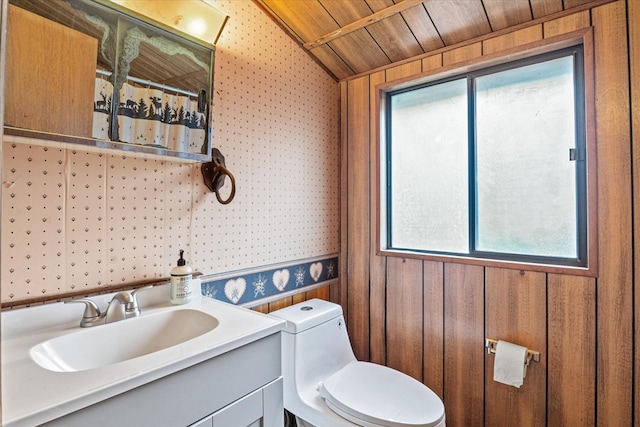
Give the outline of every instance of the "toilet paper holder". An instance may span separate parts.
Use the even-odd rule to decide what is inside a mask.
[[[529,365],[531,361],[538,362],[540,361],[540,352],[527,349],[527,355],[525,361],[525,368]],[[487,349],[487,354],[491,354],[496,352],[496,347],[499,341],[493,339],[485,338],[485,346]]]

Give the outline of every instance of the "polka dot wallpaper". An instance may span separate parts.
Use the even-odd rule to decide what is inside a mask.
[[[205,274],[216,274],[337,253],[339,249],[339,87],[321,68],[250,0],[207,0],[230,17],[216,48],[213,120],[213,145],[221,150],[236,180],[236,196],[230,204],[222,206],[203,184],[199,164],[178,163],[167,160],[132,157],[115,152],[101,153],[4,141],[3,150],[3,174],[1,248],[1,300],[5,302],[82,290],[95,290],[103,286],[166,277],[178,258],[178,249],[184,249],[186,259],[194,269]],[[222,195],[229,192],[228,179]]]

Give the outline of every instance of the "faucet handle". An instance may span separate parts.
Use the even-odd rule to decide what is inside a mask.
[[[153,288],[153,285],[150,285],[142,287],[132,290],[131,293],[131,295],[135,301],[136,299],[136,295],[141,292]]]
[[[135,312],[139,314],[140,310],[138,305],[137,294],[143,291],[153,288],[153,285],[143,287],[132,290],[131,293],[132,300],[127,306],[127,312]]]
[[[83,320],[90,320],[98,318],[102,315],[98,306],[94,301],[87,298],[72,300],[65,300],[64,302],[65,304],[70,303],[85,303],[85,308],[83,316]]]

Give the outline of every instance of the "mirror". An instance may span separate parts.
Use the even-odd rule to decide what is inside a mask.
[[[189,160],[207,161],[211,159],[210,105],[214,50],[213,46],[156,23],[147,22],[111,2],[88,0],[9,0],[7,51],[7,74],[5,94],[5,135],[31,138],[171,156]]]

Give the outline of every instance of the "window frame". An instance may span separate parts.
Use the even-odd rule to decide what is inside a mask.
[[[595,109],[592,28],[484,56],[474,60],[442,67],[431,72],[397,81],[387,82],[375,87],[376,102],[379,108],[375,110],[377,126],[376,160],[378,177],[375,191],[377,224],[376,231],[376,255],[392,256],[450,262],[590,276],[597,275],[597,227]],[[387,140],[387,105],[388,95],[470,75],[479,76],[510,68],[516,63],[521,62],[519,66],[565,56],[567,51],[581,49],[580,61],[575,65],[582,68],[582,80],[575,84],[583,86],[577,93],[576,107],[582,102],[585,108],[577,108],[576,113],[583,116],[583,127],[576,127],[576,138],[584,140],[582,149],[577,150],[581,161],[576,161],[576,168],[582,168],[576,175],[583,174],[584,178],[576,181],[578,212],[577,217],[579,232],[584,234],[577,249],[579,261],[554,257],[496,253],[476,250],[475,241],[477,230],[476,200],[470,198],[469,226],[470,254],[444,253],[392,248],[388,248],[390,221],[389,207],[387,203],[388,183],[387,170],[388,147]],[[469,151],[469,198],[476,192],[475,153]],[[470,105],[468,115],[476,114]],[[469,150],[476,149],[469,144]],[[475,138],[470,138],[475,146]],[[578,207],[582,202],[584,209]]]

